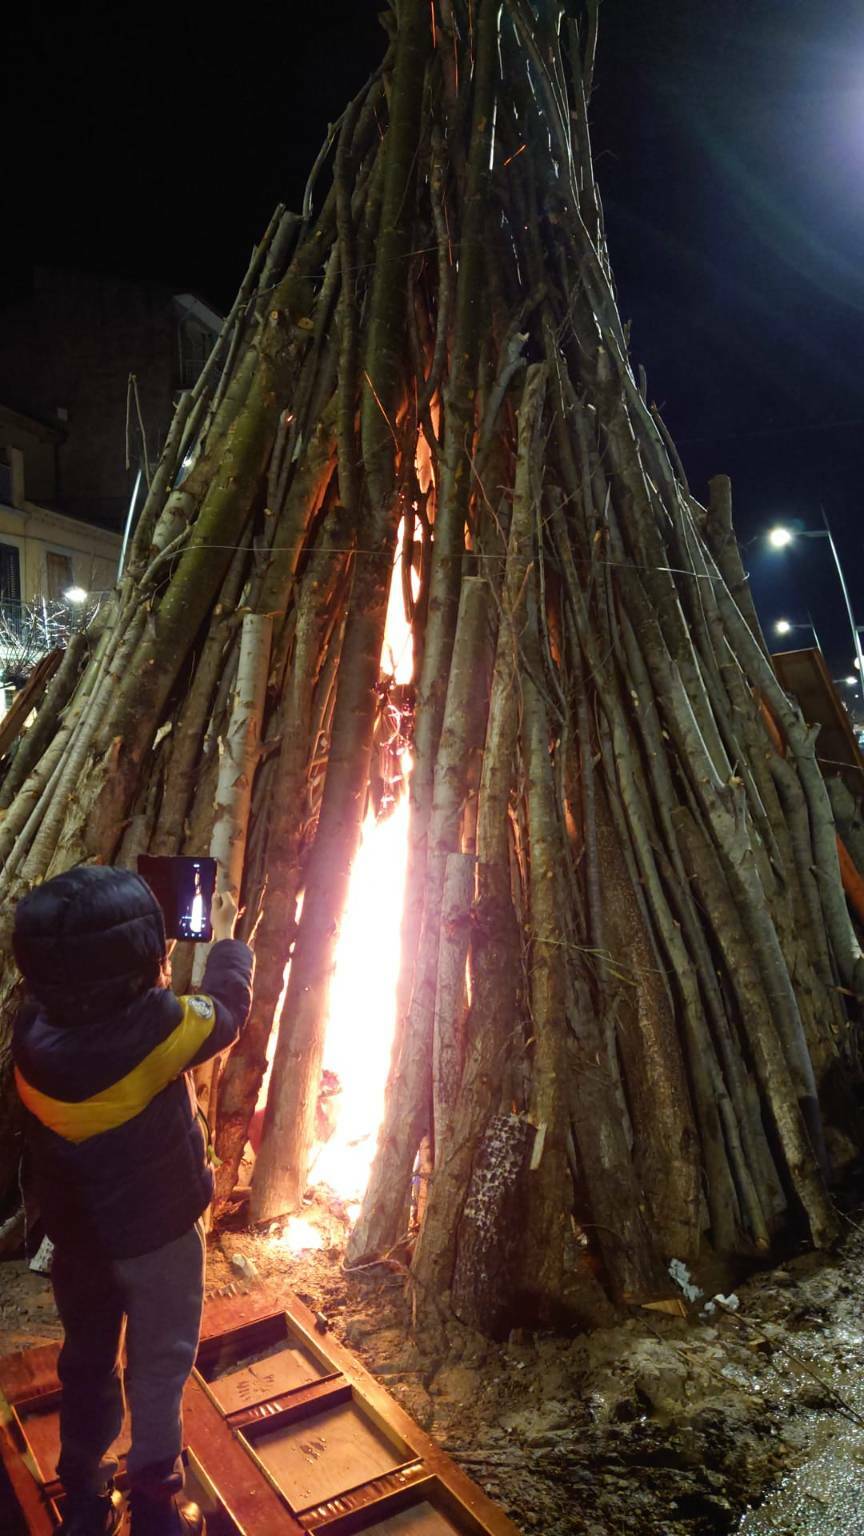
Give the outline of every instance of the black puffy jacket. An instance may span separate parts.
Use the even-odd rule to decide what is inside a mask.
[[[16,1082],[26,1113],[30,1175],[48,1235],[59,1245],[89,1246],[113,1258],[131,1257],[153,1250],[185,1233],[212,1199],[213,1181],[206,1154],[206,1141],[188,1070],[220,1053],[236,1039],[250,1007],[253,958],[247,945],[230,939],[213,945],[198,995],[183,998],[156,984],[141,992],[141,977],[156,980],[164,958],[165,942],[161,912],[145,881],[127,871],[86,867],[45,883],[18,905],[13,945],[35,1001],[22,1008],[12,1037]]]

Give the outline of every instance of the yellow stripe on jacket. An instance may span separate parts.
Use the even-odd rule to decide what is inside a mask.
[[[19,1096],[26,1109],[48,1128],[70,1142],[79,1143],[126,1123],[138,1114],[172,1081],[181,1075],[215,1026],[215,1007],[211,998],[197,995],[178,998],[183,1010],[181,1019],[175,1029],[123,1078],[89,1098],[78,1102],[67,1102],[48,1096],[31,1086],[16,1066],[15,1079]]]

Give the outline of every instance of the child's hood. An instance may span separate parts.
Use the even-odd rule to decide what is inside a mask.
[[[109,1018],[114,1010],[129,1003],[130,997],[155,981],[166,950],[163,916],[154,895],[143,879],[132,871],[102,866],[81,866],[43,883],[22,899],[16,910],[13,943],[14,955],[31,992],[58,1025],[77,1029],[86,1022]]]

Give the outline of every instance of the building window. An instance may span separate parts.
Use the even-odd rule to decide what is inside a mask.
[[[197,381],[209,356],[216,339],[215,335],[192,318],[187,316],[180,324],[180,382],[182,390],[192,388]]]
[[[12,470],[5,454],[0,450],[0,503],[12,506]]]
[[[21,622],[21,570],[19,549],[15,545],[0,542],[0,627],[5,635],[16,635],[20,632]]]
[[[74,585],[74,575],[72,561],[69,556],[49,550],[46,554],[46,598],[53,600],[62,600],[65,592]]]
[[[0,541],[0,600],[4,603],[9,602],[20,603],[21,597],[20,554],[17,546]]]

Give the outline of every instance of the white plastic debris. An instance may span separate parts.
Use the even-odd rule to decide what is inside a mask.
[[[253,1281],[257,1281],[259,1279],[257,1270],[253,1262],[243,1254],[239,1253],[235,1253],[231,1255],[230,1263],[233,1269],[246,1280]]]
[[[35,1273],[47,1276],[51,1273],[54,1250],[54,1246],[51,1240],[46,1236],[42,1241],[37,1251],[30,1261],[29,1268]]]
[[[694,1283],[688,1267],[683,1261],[673,1258],[668,1264],[668,1271],[673,1281],[679,1288],[687,1301],[694,1302],[700,1298],[703,1293]]]
[[[726,1311],[737,1312],[740,1306],[740,1301],[737,1294],[733,1293],[727,1296],[718,1293],[701,1308],[704,1316],[712,1316],[719,1308]]]

